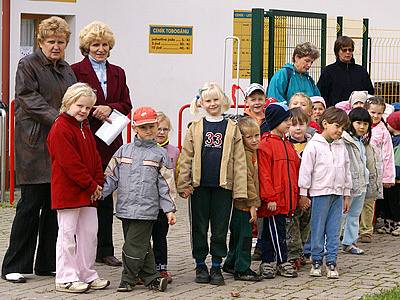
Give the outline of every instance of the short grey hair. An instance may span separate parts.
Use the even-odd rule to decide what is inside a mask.
[[[314,60],[318,59],[320,57],[320,53],[316,46],[310,42],[306,42],[298,44],[297,44],[293,52],[292,61],[293,62],[295,62],[295,57],[296,55],[300,58],[308,56]]]

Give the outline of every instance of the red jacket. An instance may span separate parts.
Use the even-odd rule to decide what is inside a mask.
[[[300,164],[300,160],[292,145],[289,141],[271,133],[266,132],[263,136],[258,149],[258,161],[261,205],[257,212],[258,217],[264,217],[281,214],[288,215],[292,215],[296,207],[299,195],[298,188],[298,176]],[[267,202],[277,202],[277,208],[274,212],[267,209]]]
[[[124,70],[118,66],[106,62],[107,90],[107,97],[106,99],[96,74],[88,58],[86,56],[81,62],[71,65],[71,67],[76,75],[77,81],[89,84],[96,92],[97,96],[97,100],[95,105],[106,105],[113,109],[115,109],[125,115],[129,114],[132,108],[131,100],[129,94],[129,90],[126,84],[126,78]],[[97,137],[95,136],[97,147],[101,157],[103,166],[107,166],[112,156],[123,144],[122,135],[120,134],[109,146]],[[94,133],[99,129],[103,122],[98,119],[93,117],[90,115],[88,119],[90,124],[91,131]]]
[[[47,138],[48,148],[52,164],[51,185],[51,201],[52,209],[75,208],[89,206],[95,206],[95,202],[92,204],[89,197],[94,193],[98,185],[103,186],[104,178],[100,157],[96,149],[96,144],[93,136],[89,128],[87,119],[81,123],[74,118],[64,113],[57,118],[52,127]]]

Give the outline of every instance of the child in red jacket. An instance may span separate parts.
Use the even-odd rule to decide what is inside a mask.
[[[96,254],[98,222],[97,218],[96,203],[101,197],[104,179],[100,157],[96,149],[96,143],[88,125],[87,117],[96,100],[94,92],[87,84],[77,83],[68,88],[63,98],[59,116],[54,123],[48,135],[47,142],[52,164],[51,187],[51,201],[52,209],[57,209],[58,229],[58,236],[56,246],[56,291],[75,293],[82,293],[89,289],[104,289],[111,283],[107,280],[100,278],[94,268]]]
[[[293,215],[296,208],[298,196],[298,187],[297,185],[300,160],[293,146],[285,136],[291,125],[291,113],[286,105],[279,103],[272,103],[265,110],[265,119],[271,131],[264,134],[260,143],[258,154],[261,206],[258,210],[257,215],[264,219],[262,238],[262,262],[260,266],[260,274],[267,279],[274,278],[276,274],[286,277],[297,277],[297,273],[288,261],[288,257],[286,239],[286,217]]]

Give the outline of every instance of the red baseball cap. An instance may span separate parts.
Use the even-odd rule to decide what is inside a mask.
[[[135,126],[136,126],[153,123],[157,123],[157,113],[153,108],[149,107],[139,107],[134,111],[133,120]]]

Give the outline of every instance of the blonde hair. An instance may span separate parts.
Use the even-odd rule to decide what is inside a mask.
[[[70,30],[68,23],[63,19],[59,17],[55,16],[52,16],[52,17],[45,19],[41,21],[38,27],[37,40],[39,44],[42,44],[46,38],[53,36],[65,36],[67,44],[68,44],[71,33]]]
[[[238,126],[241,133],[243,135],[255,133],[260,133],[260,127],[256,121],[252,118],[247,116],[242,118],[238,121]]]
[[[157,117],[158,123],[159,123],[163,121],[167,122],[169,129],[170,130],[172,130],[172,125],[169,117],[167,116],[162,112],[157,112]]]
[[[220,99],[222,103],[221,108],[221,114],[229,110],[230,106],[230,101],[229,99],[222,90],[219,85],[215,82],[206,82],[203,86],[199,91],[199,95],[193,100],[192,101],[190,107],[190,111],[193,115],[198,113],[198,104],[205,98],[216,98]]]
[[[93,101],[93,106],[96,102],[96,95],[93,90],[88,84],[84,83],[78,82],[69,87],[65,93],[62,102],[60,110],[60,113],[66,112],[70,107],[73,103],[74,103],[81,97],[88,97],[92,99]]]
[[[296,93],[290,98],[289,103],[289,109],[291,106],[291,104],[294,98],[299,97],[304,98],[302,99],[306,99],[307,103],[307,107],[308,105],[309,109],[312,109],[313,105],[311,98],[305,94],[301,92],[297,92],[299,93]]]
[[[89,52],[90,45],[95,41],[99,41],[104,39],[109,45],[110,51],[114,47],[115,43],[115,39],[113,33],[108,25],[102,22],[98,21],[94,21],[85,26],[80,32],[79,37],[79,47],[81,52],[83,56],[88,56]]]

